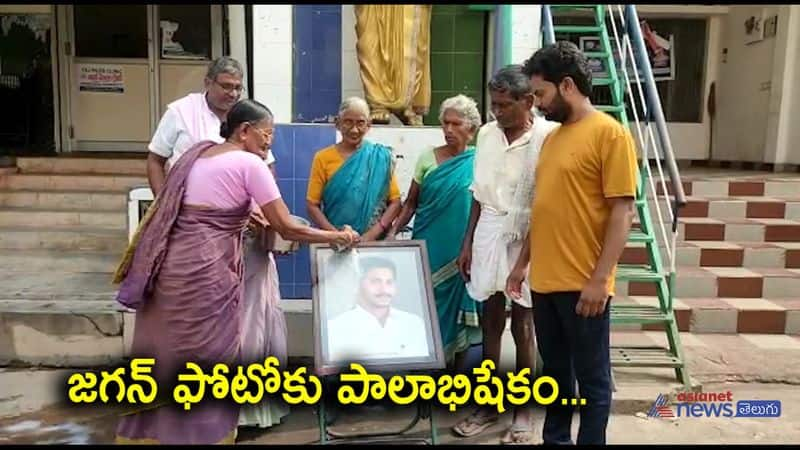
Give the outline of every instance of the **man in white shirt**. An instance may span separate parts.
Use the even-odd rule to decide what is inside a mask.
[[[390,306],[397,295],[396,276],[396,268],[392,261],[376,257],[363,257],[360,261],[360,277],[357,300],[353,308],[329,320],[327,326],[328,360],[340,362],[353,362],[373,359],[415,357],[427,357],[432,351],[428,348],[426,328],[420,317]]]
[[[467,291],[474,299],[482,303],[483,358],[492,360],[498,368],[501,351],[501,339],[506,326],[506,304],[511,302],[511,329],[516,349],[516,370],[527,368],[533,373],[536,355],[531,297],[529,292],[519,298],[511,298],[505,291],[507,278],[516,261],[527,235],[535,181],[534,172],[541,146],[545,138],[558,124],[533,115],[534,98],[529,78],[523,73],[521,66],[513,65],[500,69],[493,77],[489,84],[492,112],[497,119],[482,126],[478,133],[474,165],[473,200],[469,223],[458,261],[459,269],[467,284]],[[515,408],[512,426],[502,439],[503,443],[526,444],[533,439],[530,408]],[[461,436],[468,437],[479,434],[498,419],[496,410],[482,408],[455,426],[454,431]]]
[[[168,168],[173,166],[183,153],[197,143],[208,140],[220,143],[225,140],[219,135],[221,125],[230,110],[239,100],[243,87],[243,70],[239,62],[229,57],[222,57],[210,62],[204,82],[205,90],[199,93],[192,93],[169,104],[148,146],[147,171],[148,180],[154,196],[162,189]],[[270,151],[266,162],[271,165],[275,161]]]

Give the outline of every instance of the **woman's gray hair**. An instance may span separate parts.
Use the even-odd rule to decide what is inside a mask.
[[[225,73],[235,76],[241,79],[244,73],[241,64],[233,58],[227,56],[223,56],[214,60],[209,64],[206,76],[209,80],[216,80],[219,75]]]
[[[361,112],[369,119],[370,113],[370,109],[368,104],[363,98],[357,97],[349,97],[341,102],[338,112],[339,116],[343,115],[346,111],[351,110],[355,110]]]
[[[461,94],[448,98],[441,103],[439,117],[439,121],[442,122],[447,111],[451,110],[455,112],[471,126],[473,130],[477,130],[482,125],[481,117],[475,100],[463,94]]]

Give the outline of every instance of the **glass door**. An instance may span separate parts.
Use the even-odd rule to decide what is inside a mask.
[[[167,104],[189,93],[201,91],[209,62],[222,55],[222,5],[179,5],[156,5],[155,18],[159,35],[157,64],[159,101],[158,115],[164,114]]]
[[[146,147],[167,105],[188,93],[201,91],[209,62],[222,54],[223,28],[222,5],[58,5],[61,68],[66,76],[59,81],[62,97],[63,149],[70,151],[106,151],[147,152]]]
[[[65,48],[69,77],[69,120],[67,124],[71,150],[98,151],[143,151],[151,136],[154,105],[155,83],[153,71],[153,45],[152,8],[147,5],[87,5],[66,6],[66,19],[69,36]]]

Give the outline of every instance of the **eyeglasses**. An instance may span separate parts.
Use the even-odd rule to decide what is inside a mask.
[[[254,130],[262,135],[265,139],[269,140],[273,137],[274,133],[274,129],[261,129],[256,127],[254,123],[250,122],[248,122],[248,123]]]
[[[244,91],[244,86],[241,84],[236,85],[230,84],[224,84],[217,82],[219,81],[214,80],[214,83],[221,87],[226,93],[230,93],[235,90],[235,91],[240,94]]]
[[[351,129],[357,127],[362,130],[365,130],[370,124],[365,120],[360,120],[356,121],[348,119],[346,120],[342,120],[340,123],[341,126],[346,129]]]

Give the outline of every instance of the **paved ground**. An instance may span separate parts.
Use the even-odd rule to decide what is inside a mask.
[[[781,418],[759,419],[733,418],[680,418],[672,419],[648,418],[645,414],[657,394],[676,390],[669,370],[615,370],[618,389],[608,435],[608,443],[673,443],[786,444],[800,442],[800,388],[800,338],[782,335],[684,335],[683,339],[693,379],[702,384],[703,391],[731,391],[735,401],[748,399],[779,400],[783,403]],[[80,408],[46,405],[58,396],[58,381],[63,379],[65,371],[39,371],[4,369],[0,374],[0,384],[3,388],[0,403],[0,444],[67,443],[112,443],[116,418],[112,409],[104,407]],[[282,424],[267,430],[241,429],[239,439],[241,444],[309,444],[317,442],[319,437],[316,419],[312,407],[294,409]],[[338,431],[393,429],[401,427],[414,415],[407,409],[395,408],[390,411],[364,408],[338,421]],[[509,421],[507,417],[478,437],[467,439],[457,438],[448,430],[465,412],[450,414],[437,410],[436,421],[440,444],[497,444]],[[662,339],[659,333],[631,333],[614,333],[616,341],[634,340],[642,345]],[[412,436],[425,437],[427,423],[420,423],[413,431]],[[536,426],[540,428],[544,411],[536,410]]]

